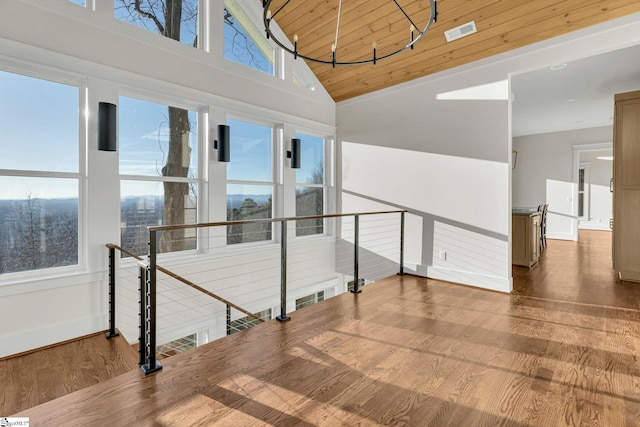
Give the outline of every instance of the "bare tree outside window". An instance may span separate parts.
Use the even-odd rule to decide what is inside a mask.
[[[80,87],[15,73],[0,71],[0,144],[2,151],[0,158],[0,274],[79,265],[79,233],[80,179],[81,159],[79,153]]]
[[[194,47],[198,47],[198,0],[116,0],[115,7],[115,16],[119,19],[139,27]]]
[[[0,274],[78,264],[78,232],[77,199],[70,200],[38,199],[28,195],[24,199],[12,201],[11,212],[6,218],[0,230]]]
[[[231,60],[268,74],[273,75],[274,71],[273,60],[273,48],[263,40],[262,46],[257,43],[243,26],[241,22],[231,12],[227,7],[224,11],[224,58]]]
[[[192,46],[197,47],[198,39],[198,0],[117,0],[121,7],[116,7],[116,14],[122,20],[147,29],[174,40],[183,42],[190,39]],[[187,109],[168,106],[169,146],[165,164],[162,168],[162,176],[188,177],[191,152],[189,144],[189,137],[191,130]],[[186,202],[189,198],[189,184],[182,182],[164,182],[164,203],[163,224],[172,225],[185,223]],[[160,252],[166,252],[186,250],[185,230],[171,230],[163,233],[160,240]]]

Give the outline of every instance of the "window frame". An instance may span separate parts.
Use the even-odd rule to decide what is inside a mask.
[[[207,161],[206,142],[208,138],[207,128],[208,118],[208,106],[195,102],[186,102],[182,100],[177,100],[170,96],[151,96],[141,91],[128,88],[120,88],[118,95],[118,107],[120,103],[120,98],[125,97],[137,100],[161,105],[167,107],[175,107],[195,112],[197,117],[196,131],[197,129],[196,148],[197,177],[193,178],[185,177],[176,177],[157,175],[147,175],[121,174],[118,169],[118,180],[121,186],[123,181],[152,182],[158,183],[171,182],[193,183],[197,184],[196,217],[196,223],[206,221],[206,212],[208,208],[205,203],[207,191]],[[199,253],[206,249],[202,247],[201,230],[197,228],[195,238],[196,248],[181,251],[161,253],[161,257],[178,257],[187,254]],[[120,143],[120,128],[118,124],[118,147]],[[118,165],[120,165],[120,150],[118,150]],[[122,204],[118,212],[122,213]],[[120,204],[123,196],[120,194]],[[122,226],[119,231],[121,237]],[[122,223],[122,217],[118,222]]]
[[[325,300],[325,290],[324,289],[315,292],[311,294],[304,296],[295,299],[295,311],[299,310],[306,307],[316,304]]]
[[[321,215],[326,215],[329,210],[328,208],[329,196],[328,191],[331,174],[330,169],[332,167],[333,163],[330,158],[329,146],[331,142],[330,137],[325,135],[320,132],[303,128],[297,128],[295,134],[297,139],[300,135],[304,135],[322,139],[323,179],[323,184],[307,183],[299,183],[297,180],[297,169],[294,179],[294,191],[297,191],[298,187],[315,188],[322,188],[323,194],[323,211]],[[304,235],[298,235],[296,231],[296,238],[309,238],[327,236],[330,234],[328,230],[328,222],[326,218],[323,221],[323,231],[324,232]],[[297,192],[296,194],[296,217],[297,215]],[[302,144],[302,138],[300,138]]]
[[[281,76],[283,73],[283,67],[280,59],[281,55],[280,53],[281,49],[270,40],[264,36],[264,32],[260,29],[262,24],[256,16],[252,12],[247,10],[246,7],[235,0],[222,0],[223,18],[225,8],[235,19],[265,58],[269,59],[267,55],[265,55],[261,45],[268,45],[272,48],[273,55],[270,59],[273,72],[269,73],[247,64],[229,59],[225,55],[225,44],[224,29],[226,25],[223,21],[222,41],[221,45],[222,53],[222,57],[226,62],[234,63],[268,76],[273,77]],[[253,33],[260,35],[261,40],[257,41],[252,37]],[[241,16],[236,15],[232,9],[239,10]],[[254,28],[248,29],[246,25],[248,23]],[[228,8],[231,4],[231,9]]]
[[[88,89],[86,77],[46,66],[18,63],[14,63],[9,60],[0,64],[0,72],[16,74],[21,76],[74,87],[78,89],[78,109],[77,113],[78,125],[78,167],[77,172],[71,172],[40,170],[0,169],[0,176],[7,177],[30,178],[75,179],[77,183],[77,198],[78,202],[77,221],[77,264],[5,273],[0,273],[0,285],[13,283],[17,281],[39,279],[46,275],[50,277],[57,277],[86,272],[87,264],[87,243],[86,239],[88,223],[86,215],[87,205],[87,151],[88,137],[87,133]]]
[[[263,186],[271,188],[272,201],[271,212],[271,218],[273,219],[278,211],[277,206],[277,193],[279,170],[280,165],[277,159],[277,152],[280,124],[268,120],[245,114],[234,114],[228,113],[224,124],[231,120],[241,121],[250,124],[262,126],[271,128],[271,181],[232,180],[227,178],[228,174],[226,172],[224,185],[225,191],[224,195],[225,203],[225,221],[228,221],[228,207],[227,200],[229,195],[228,190],[229,185]],[[235,246],[253,244],[273,243],[277,240],[275,230],[275,221],[271,227],[271,239],[257,241],[236,243],[232,244],[226,243],[226,246]],[[230,162],[233,162],[233,155],[231,155]],[[230,133],[233,134],[233,128]]]

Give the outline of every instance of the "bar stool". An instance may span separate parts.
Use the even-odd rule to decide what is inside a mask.
[[[544,250],[547,246],[546,237],[546,223],[548,208],[548,204],[538,205],[538,210],[541,214],[540,223],[540,250]]]

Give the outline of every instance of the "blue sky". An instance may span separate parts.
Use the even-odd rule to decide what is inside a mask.
[[[162,174],[161,169],[165,163],[168,152],[168,139],[169,135],[168,110],[166,105],[159,104],[127,97],[119,97],[119,153],[120,173],[137,175],[158,176]],[[191,132],[189,134],[189,145],[192,149],[190,159],[190,170],[193,176],[197,176],[197,112],[189,111],[189,120]]]
[[[0,148],[2,152],[0,163],[0,169],[45,170],[60,172],[78,172],[78,157],[79,119],[78,114],[79,88],[5,72],[0,72]]]
[[[322,184],[322,182],[313,182],[313,174],[315,169],[321,165],[324,169],[324,139],[319,137],[297,133],[295,137],[301,139],[301,167],[296,172],[296,183],[309,183]]]
[[[0,169],[29,170],[78,173],[79,164],[78,144],[79,138],[79,88],[0,71],[0,158]],[[11,199],[31,197],[76,197],[78,181],[74,179],[55,179],[8,177],[1,177],[0,182],[0,199]]]

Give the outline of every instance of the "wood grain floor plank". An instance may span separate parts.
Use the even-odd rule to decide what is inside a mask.
[[[2,392],[0,396],[0,416],[6,416],[68,394],[137,368],[137,355],[121,336],[108,340],[100,333],[78,340],[68,342],[27,353],[20,356],[0,360],[0,378],[4,378]]]

